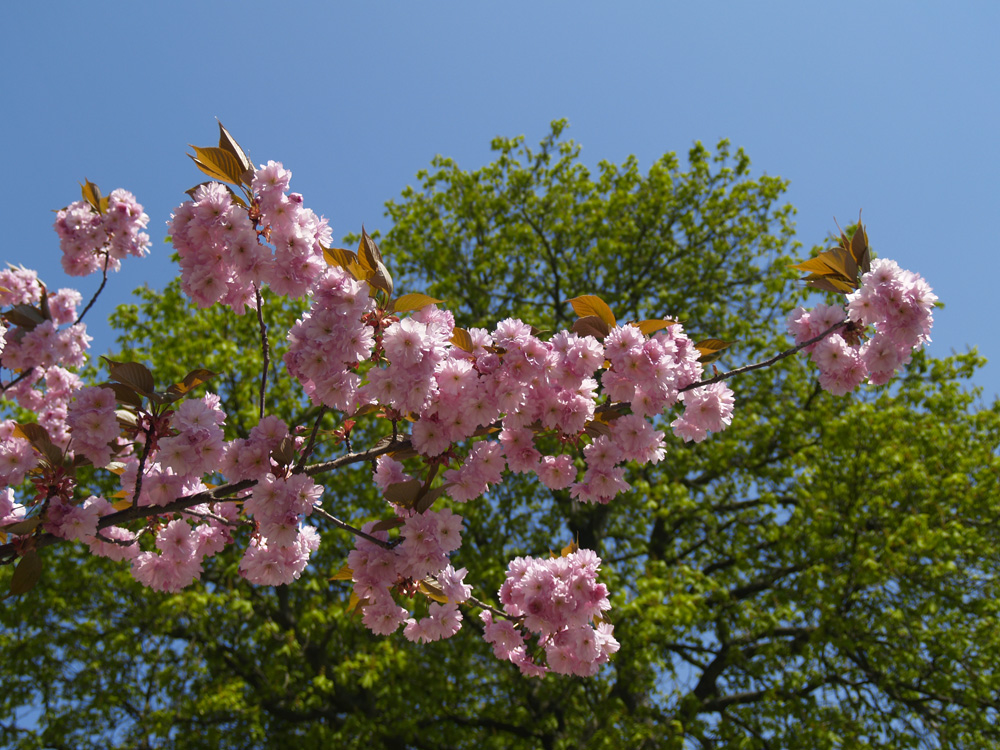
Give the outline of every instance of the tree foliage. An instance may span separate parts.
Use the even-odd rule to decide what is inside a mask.
[[[620,651],[597,678],[526,679],[512,665],[494,660],[472,621],[454,639],[425,645],[372,637],[348,611],[350,587],[332,580],[352,541],[330,529],[300,582],[272,590],[241,580],[232,550],[215,558],[200,584],[170,597],[138,587],[123,568],[64,544],[46,554],[46,576],[30,595],[6,603],[0,653],[6,668],[0,700],[0,742],[15,748],[340,746],[363,748],[678,748],[987,747],[1000,745],[997,606],[998,534],[995,522],[1000,405],[982,406],[962,384],[981,361],[969,353],[941,361],[919,355],[896,384],[842,399],[822,393],[805,363],[793,357],[735,382],[740,417],[728,431],[694,447],[673,441],[664,462],[631,471],[632,490],[607,505],[584,506],[528,481],[510,481],[462,510],[470,523],[460,560],[479,592],[497,591],[503,576],[495,561],[556,549],[573,539],[602,555]],[[440,157],[387,210],[393,224],[381,243],[399,289],[422,289],[447,302],[465,328],[518,316],[542,328],[567,326],[574,318],[568,299],[598,292],[622,320],[678,316],[693,335],[738,342],[721,356],[733,366],[785,347],[783,317],[807,291],[791,283],[793,209],[780,203],[784,182],[751,174],[749,158],[723,141],[712,151],[696,144],[684,168],[668,153],[642,174],[634,158],[588,170],[558,121],[536,150],[519,138],[494,140],[495,162],[471,173]],[[196,312],[173,281],[163,292],[139,289],[137,304],[120,306],[113,318],[123,359],[146,361],[159,374],[178,380],[195,364],[218,372],[229,437],[245,436],[255,420],[260,358],[256,323],[217,308]],[[374,515],[379,503],[363,468],[337,474],[338,508],[360,521]],[[316,411],[273,378],[267,408],[293,424],[306,424]],[[286,330],[301,309],[270,297],[264,307],[271,330]],[[335,440],[328,437],[317,456],[336,454]]]

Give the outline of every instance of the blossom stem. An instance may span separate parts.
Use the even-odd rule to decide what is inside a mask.
[[[268,370],[270,362],[269,344],[267,333],[267,327],[264,321],[262,311],[263,299],[259,289],[255,283],[254,287],[257,305],[257,315],[261,336],[261,344],[263,364],[259,394],[259,420],[264,418],[265,403],[264,402]]]
[[[806,347],[823,339],[829,335],[849,324],[850,320],[845,320],[833,325],[820,334],[772,357],[770,359],[744,366],[736,369],[719,374],[709,379],[699,381],[680,388],[678,392],[683,392],[726,380],[737,375],[770,366],[781,360],[794,354]]]
[[[330,514],[320,507],[316,506],[314,511],[335,525],[342,529],[350,532],[355,535],[363,538],[385,549],[391,549],[393,546],[389,541],[381,540],[358,529],[338,519]]]

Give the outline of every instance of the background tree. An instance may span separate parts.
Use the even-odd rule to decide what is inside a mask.
[[[603,506],[582,506],[531,482],[511,480],[461,510],[469,521],[459,560],[481,595],[492,596],[502,580],[501,562],[517,554],[544,554],[573,538],[602,555],[621,650],[596,679],[527,679],[489,654],[472,617],[456,638],[422,646],[370,636],[347,612],[349,586],[327,579],[342,565],[352,540],[329,528],[308,572],[293,587],[257,588],[240,580],[233,548],[213,560],[201,583],[175,596],[158,595],[133,584],[126,569],[62,544],[46,556],[47,575],[31,595],[7,603],[0,643],[5,675],[0,701],[0,740],[13,747],[251,747],[284,745],[406,748],[735,747],[998,747],[997,531],[995,526],[1000,406],[982,407],[960,386],[979,360],[968,354],[940,362],[919,356],[896,385],[841,399],[822,393],[804,362],[794,357],[734,381],[739,413],[730,430],[696,446],[672,440],[665,462],[631,472],[632,491]],[[471,173],[440,157],[387,210],[394,224],[382,242],[399,290],[421,290],[444,299],[466,328],[515,315],[546,329],[571,323],[568,297],[600,293],[621,320],[674,315],[694,337],[737,340],[723,361],[733,367],[785,348],[783,317],[804,292],[790,283],[792,209],[781,204],[782,180],[751,176],[749,158],[721,142],[714,153],[696,144],[683,171],[672,153],[641,174],[634,159],[588,172],[559,121],[537,150],[516,139],[495,140],[495,163]],[[158,374],[177,379],[195,365],[223,373],[213,384],[230,416],[227,437],[244,436],[255,421],[260,355],[256,322],[221,310],[193,311],[173,283],[162,293],[140,289],[139,304],[120,307],[115,316],[122,357],[148,362]],[[324,497],[357,520],[375,516],[381,505],[365,469],[336,474]],[[268,409],[297,425],[316,413],[290,390],[270,390]],[[271,331],[285,330],[301,310],[270,297],[265,307]],[[316,458],[340,451],[331,435]]]

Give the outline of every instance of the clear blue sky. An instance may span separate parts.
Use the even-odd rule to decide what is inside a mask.
[[[492,136],[525,134],[530,144],[545,135],[550,120],[565,117],[588,165],[636,154],[643,169],[666,150],[683,154],[698,139],[712,146],[721,136],[746,149],[757,171],[790,179],[789,201],[797,207],[798,239],[808,248],[863,210],[875,250],[924,275],[948,308],[938,313],[931,351],[939,356],[974,345],[993,362],[976,379],[989,397],[1000,391],[1000,340],[994,318],[1000,163],[999,4],[890,2],[502,3],[219,2],[14,3],[5,9],[0,133],[11,175],[0,186],[0,216],[7,236],[2,259],[38,268],[50,287],[77,286],[88,298],[99,281],[69,279],[61,273],[51,210],[76,199],[85,176],[107,190],[121,186],[135,193],[151,218],[154,257],[127,261],[90,320],[98,354],[111,345],[103,319],[117,300],[144,281],[159,287],[173,274],[162,239],[171,210],[200,176],[184,155],[186,144],[211,145],[217,116],[259,162],[276,158],[293,171],[292,185],[314,210],[329,217],[337,237],[361,227],[386,228],[381,204],[397,195],[438,152],[471,169],[489,161]]]

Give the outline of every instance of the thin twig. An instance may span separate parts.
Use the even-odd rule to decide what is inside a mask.
[[[19,382],[30,376],[34,370],[34,366],[26,370],[5,385],[0,388],[0,393],[4,393]]]
[[[844,320],[832,326],[820,334],[790,349],[780,353],[769,359],[764,361],[747,365],[683,387],[678,391],[683,392],[725,380],[740,374],[769,366],[796,353],[802,349],[825,338],[825,337],[849,324],[850,320]]]
[[[144,467],[151,447],[153,428],[151,423],[150,427],[144,430],[146,437],[138,465],[134,493],[132,503],[132,507],[138,507],[138,501],[142,486]]]
[[[328,407],[323,403],[320,408],[311,432],[309,440],[295,468],[296,473],[301,471],[314,448],[320,423]]]
[[[259,396],[259,418],[263,420],[265,407],[264,401],[268,370],[270,360],[268,336],[267,335],[267,327],[264,321],[262,312],[263,300],[259,289],[255,283],[254,287],[257,304],[257,316],[261,335],[261,339],[263,360],[262,372]]]
[[[516,622],[523,620],[523,617],[516,617],[500,610],[470,594],[470,595],[462,604],[469,606],[477,607],[486,610],[499,617]],[[427,578],[440,587],[440,583],[435,575],[428,575]]]
[[[126,547],[130,547],[136,543],[138,539],[138,534],[130,540],[122,540],[109,538],[103,535],[98,531],[95,535],[98,541],[109,543],[119,546]]]
[[[392,549],[393,546],[391,542],[385,540],[381,540],[358,529],[336,518],[317,505],[313,512],[317,513],[342,529],[350,532],[355,535],[363,538],[385,549]]]
[[[242,522],[232,521],[216,514],[209,512],[197,512],[189,509],[181,512],[188,515],[203,519],[209,519],[214,520],[226,526],[236,528],[250,522],[246,521]]]
[[[102,281],[99,287],[82,312],[77,317],[73,325],[80,323],[85,315],[95,303],[107,283],[108,275],[107,271],[110,258],[110,247],[105,253],[105,259],[102,276]]]

